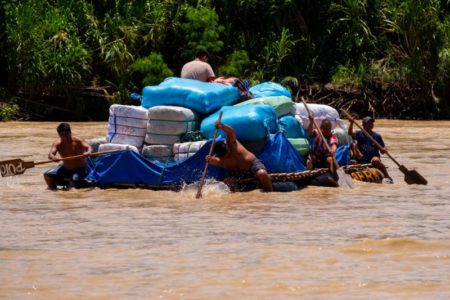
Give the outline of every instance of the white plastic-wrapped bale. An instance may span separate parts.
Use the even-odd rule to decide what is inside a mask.
[[[349,135],[346,129],[343,129],[339,127],[336,127],[333,131],[333,132],[336,136],[339,142],[339,145],[348,145],[352,143],[353,141],[352,137]]]
[[[145,143],[151,145],[172,145],[181,141],[181,135],[175,135],[159,134],[147,133],[145,139]]]
[[[121,144],[105,143],[107,144],[103,144],[99,145],[99,149],[98,150],[99,152],[117,150],[130,150],[136,152],[134,153],[139,153],[139,151],[136,146],[125,144]]]
[[[156,144],[157,145],[163,144],[168,145],[172,145],[179,142],[182,135],[190,131],[194,131],[198,129],[198,115],[193,111],[185,107],[171,106],[156,106],[148,109],[148,114],[149,118],[147,126],[147,133],[145,139],[145,143],[152,145]]]
[[[192,142],[178,143],[174,144],[173,147],[174,160],[178,161],[182,161],[196,154],[199,150],[201,148],[205,145],[206,141],[194,141],[196,142]]]
[[[114,104],[110,108],[110,114],[108,122],[108,131],[107,138],[108,142],[115,144],[128,144],[139,148],[143,145],[145,137],[148,120],[148,114],[147,109],[139,106],[131,106]]]
[[[102,144],[108,143],[105,136],[101,137],[95,138],[89,140],[88,143],[92,148],[93,149],[93,153],[98,152],[99,146]]]
[[[143,147],[142,151],[142,155],[147,158],[151,160],[156,160],[162,162],[168,162],[173,160],[173,158],[172,147],[168,145],[148,145]]]
[[[308,103],[308,108],[312,113],[315,119],[318,126],[320,126],[323,120],[327,119],[331,122],[333,130],[337,126],[346,129],[347,127],[344,121],[340,119],[339,114],[336,109],[332,108],[333,107],[327,105],[321,104]],[[301,123],[304,129],[307,129],[309,125],[308,113],[303,103],[295,103],[294,109],[292,113],[294,114],[296,119]]]

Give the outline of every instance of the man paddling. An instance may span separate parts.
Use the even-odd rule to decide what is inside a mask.
[[[70,125],[66,123],[60,123],[57,128],[57,132],[59,136],[53,144],[48,154],[48,158],[56,162],[59,162],[61,158],[72,156],[83,155],[83,157],[64,161],[57,166],[49,170],[44,174],[44,178],[47,184],[49,189],[56,189],[58,181],[66,179],[69,180],[69,187],[76,187],[80,181],[84,179],[87,172],[86,163],[86,159],[92,152],[92,147],[85,141],[81,138],[76,136],[72,136]],[[60,159],[58,156],[59,152]]]
[[[392,179],[388,173],[385,165],[381,161],[380,156],[380,152],[384,154],[388,152],[386,148],[383,140],[380,134],[374,131],[373,132],[374,124],[375,120],[369,116],[365,116],[362,121],[364,130],[375,139],[382,148],[378,148],[372,140],[368,137],[360,130],[355,132],[353,131],[354,119],[352,118],[349,119],[350,123],[348,130],[348,134],[357,140],[357,145],[363,156],[362,158],[357,161],[360,163],[371,163],[375,167],[379,168],[383,173],[386,179],[384,182],[387,183],[393,183]]]
[[[221,129],[227,134],[226,142],[219,141],[214,146],[214,156],[206,156],[206,161],[213,165],[222,167],[232,171],[231,177],[237,179],[249,176],[255,177],[259,182],[262,189],[268,192],[273,191],[272,182],[270,177],[263,163],[251,152],[244,147],[237,139],[234,130],[229,126],[216,121],[215,127]]]

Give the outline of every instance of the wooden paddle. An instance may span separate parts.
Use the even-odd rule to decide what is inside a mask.
[[[38,165],[54,162],[53,160],[35,162],[31,161],[24,161],[21,159],[11,159],[13,160],[0,161],[0,172],[2,177],[13,176],[23,174],[27,169],[32,168]],[[87,156],[95,156],[112,153],[117,152],[122,150],[112,150],[100,152],[92,153]],[[77,156],[72,156],[58,159],[60,161],[64,161],[82,158],[85,155],[75,155]]]
[[[197,199],[202,197],[202,188],[204,184],[205,179],[209,163],[207,162],[206,162],[198,188],[196,196]],[[211,156],[214,146],[218,131],[218,128],[216,128],[214,133],[211,145],[209,150],[209,154],[207,155]],[[217,121],[218,122],[220,123],[222,116],[223,112],[221,110],[220,112]]]
[[[384,153],[398,166],[401,172],[405,174],[405,178],[404,179],[407,184],[418,184],[427,185],[427,180],[415,170],[408,170],[404,165],[400,165],[389,153],[389,152]],[[363,133],[368,137],[369,137],[374,144],[380,149],[384,149],[383,148],[362,126],[361,127],[358,123],[354,122],[355,125],[360,128]],[[350,119],[353,119],[347,111],[343,109],[340,110]]]
[[[355,186],[353,180],[350,175],[346,174],[343,169],[344,168],[340,167],[334,155],[332,157],[336,170],[336,173],[338,177],[338,182],[337,182],[340,187],[355,188]],[[319,127],[314,118],[312,119],[313,123],[316,129],[320,135],[323,142],[326,146],[329,153],[331,153],[331,150],[329,145],[322,132]],[[307,111],[308,115],[312,115],[308,107],[306,102],[303,97],[301,97],[301,101],[302,101]]]

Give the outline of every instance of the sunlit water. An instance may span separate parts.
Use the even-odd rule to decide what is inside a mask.
[[[449,184],[450,162],[450,122],[417,122],[377,120],[375,129],[383,135],[393,157],[410,169],[415,169],[430,181],[427,186],[407,185],[396,165],[387,156],[383,159],[395,181],[394,185],[382,185],[357,183],[356,189],[309,187],[300,191],[285,193],[262,193],[258,191],[230,194],[222,185],[206,185],[202,199],[195,199],[195,186],[179,192],[140,190],[90,189],[52,192],[46,189],[42,174],[52,163],[35,167],[18,176],[0,178],[0,299],[300,299],[450,299],[450,188]],[[20,158],[37,162],[47,159],[47,153],[56,135],[56,123],[0,123],[0,160]],[[105,135],[106,123],[72,123],[73,132],[88,139]]]

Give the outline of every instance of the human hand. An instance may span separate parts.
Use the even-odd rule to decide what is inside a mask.
[[[205,157],[205,161],[208,163],[210,163],[212,157],[210,156],[212,155],[208,155]]]
[[[216,121],[215,126],[217,129],[218,129],[222,128],[222,124],[220,122]]]

